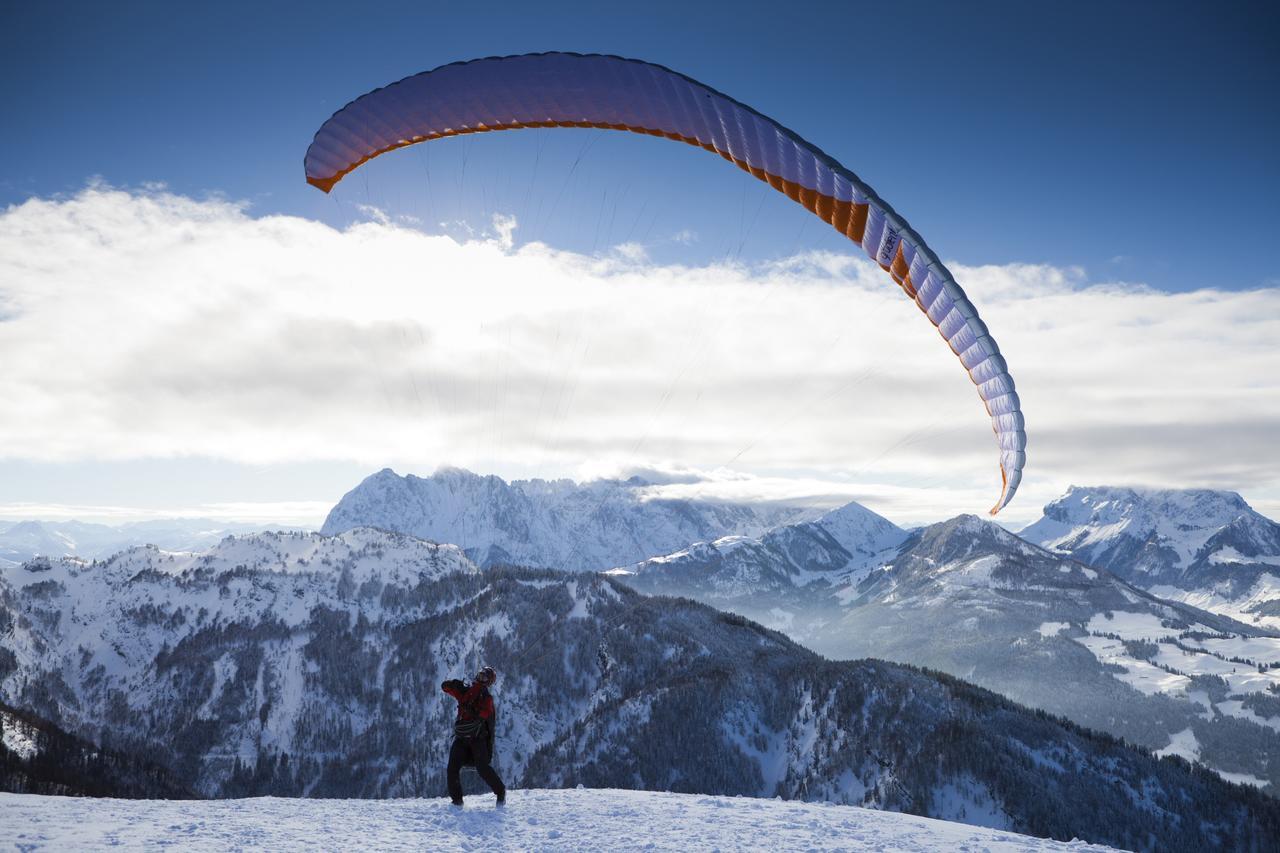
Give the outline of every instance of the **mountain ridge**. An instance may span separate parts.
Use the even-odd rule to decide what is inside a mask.
[[[329,536],[359,526],[377,527],[460,546],[478,565],[518,564],[584,571],[607,569],[677,550],[693,542],[736,534],[757,535],[775,526],[817,516],[809,508],[672,499],[652,496],[650,484],[638,478],[586,482],[533,480],[507,482],[493,475],[482,476],[459,468],[443,468],[428,477],[400,476],[388,468],[371,475],[340,499],[320,530]]]

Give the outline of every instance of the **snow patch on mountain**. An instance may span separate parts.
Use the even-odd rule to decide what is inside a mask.
[[[1195,736],[1193,729],[1189,728],[1176,733],[1171,736],[1169,745],[1154,752],[1158,756],[1175,755],[1193,763],[1199,761],[1200,745]]]
[[[16,716],[0,710],[0,742],[20,759],[24,761],[30,761],[38,752],[38,746],[33,731],[22,723]]]
[[[1085,626],[1089,632],[1115,634],[1126,640],[1156,640],[1177,635],[1177,630],[1164,624],[1166,620],[1162,616],[1147,612],[1110,611],[1093,617]]]
[[[1207,560],[1214,565],[1225,564],[1242,564],[1259,563],[1267,565],[1280,567],[1280,555],[1258,554],[1250,555],[1242,554],[1233,547],[1225,546],[1207,555]]]
[[[1265,725],[1280,732],[1280,719],[1262,717],[1246,706],[1242,700],[1228,700],[1215,705],[1219,711],[1225,714],[1247,720],[1258,725]]]
[[[1188,676],[1168,672],[1146,661],[1136,659],[1129,655],[1123,641],[1097,636],[1085,636],[1074,641],[1088,649],[1102,664],[1123,670],[1115,677],[1147,695],[1163,694],[1186,698],[1192,682]]]
[[[1150,593],[1166,600],[1178,602],[1235,619],[1243,623],[1254,625],[1265,630],[1280,631],[1280,575],[1261,574],[1254,583],[1241,593],[1235,593],[1232,584],[1225,582],[1209,587],[1190,590],[1168,584],[1157,584],[1147,588]]]
[[[966,823],[994,829],[1007,830],[1011,824],[1010,816],[1002,810],[997,798],[984,786],[971,778],[961,778],[935,790],[931,811],[942,819],[951,820],[962,820]]]
[[[1263,788],[1268,784],[1267,780],[1258,777],[1247,773],[1237,773],[1221,771],[1216,771],[1224,780],[1234,784],[1247,785],[1259,788]]]
[[[1204,649],[1222,658],[1230,658],[1234,657],[1253,660],[1269,666],[1280,666],[1280,637],[1209,636],[1211,637],[1189,637],[1182,639],[1185,644]]]

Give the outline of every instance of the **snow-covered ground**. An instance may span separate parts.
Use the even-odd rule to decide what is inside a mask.
[[[1096,615],[1084,626],[1093,635],[1075,638],[1075,642],[1085,646],[1103,663],[1121,667],[1126,671],[1115,676],[1147,694],[1186,695],[1191,685],[1191,676],[1207,675],[1222,678],[1232,696],[1280,691],[1280,669],[1259,670],[1259,664],[1269,666],[1280,660],[1280,638],[1234,636],[1201,638],[1196,631],[1211,632],[1207,626],[1192,624],[1189,629],[1166,627],[1161,619],[1152,614],[1117,611]],[[1152,643],[1155,651],[1146,659],[1135,659],[1122,641],[1099,635],[1113,634],[1127,640],[1142,640]],[[1238,701],[1233,708],[1224,703],[1217,704],[1220,711],[1280,729],[1280,718],[1271,721],[1240,710]],[[1053,623],[1040,626],[1042,635]],[[1242,663],[1234,657],[1253,663]]]
[[[460,811],[444,800],[314,800],[269,798],[210,801],[141,801],[0,794],[0,842],[6,849],[41,850],[135,849],[174,845],[183,850],[267,849],[490,850],[604,851],[609,850],[717,850],[1037,851],[1046,850],[1100,851],[1113,849],[1079,842],[1063,843],[962,824],[852,807],[788,801],[634,791],[577,789],[511,791],[506,808],[496,809],[491,795],[471,797]]]
[[[1195,623],[1186,628],[1168,627],[1174,623],[1152,614],[1116,611],[1097,614],[1084,626],[1092,634],[1070,638],[1090,651],[1103,664],[1116,667],[1113,676],[1147,695],[1162,694],[1194,702],[1205,708],[1204,719],[1212,720],[1215,714],[1236,717],[1280,732],[1280,716],[1263,717],[1245,703],[1250,694],[1270,695],[1280,690],[1280,670],[1272,668],[1280,658],[1280,638],[1233,635],[1209,636],[1213,629]],[[1200,758],[1200,746],[1191,728],[1171,735],[1170,744],[1157,751],[1158,755],[1177,754],[1191,761],[1200,761],[1228,781],[1261,786],[1269,783],[1254,775],[1221,771]],[[1194,689],[1197,675],[1219,678],[1227,691],[1226,697],[1214,700],[1205,689]],[[1057,628],[1058,623],[1044,623],[1040,628],[1041,636]],[[1123,641],[1144,641],[1147,646],[1136,650]]]

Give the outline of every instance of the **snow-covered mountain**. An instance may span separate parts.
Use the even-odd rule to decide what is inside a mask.
[[[253,532],[261,528],[254,525],[220,522],[203,519],[161,519],[115,526],[75,521],[40,521],[0,522],[0,566],[20,563],[36,557],[52,557],[75,556],[91,559],[104,558],[130,547],[151,544],[167,550],[203,550],[229,534]]]
[[[831,662],[756,624],[685,600],[644,597],[602,575],[501,567],[479,570],[457,548],[363,528],[331,538],[313,534],[264,534],[226,539],[203,556],[136,548],[103,562],[40,560],[0,572],[0,695],[102,745],[160,758],[201,792],[219,795],[438,796],[453,710],[437,685],[487,662],[499,670],[499,767],[514,787],[617,787],[823,800],[964,820],[1061,839],[1079,837],[1120,846],[1188,850],[1233,847],[1280,824],[1280,802],[1022,708],[963,682],[883,662]]]
[[[1043,517],[1020,533],[1023,537],[1053,551],[1108,570],[1145,589],[1257,625],[1280,629],[1280,525],[1256,512],[1235,492],[1204,490],[1145,490],[1109,487],[1074,488],[1045,507]]]
[[[842,581],[787,585],[791,564],[785,553],[752,545],[748,560],[737,560],[737,551],[705,546],[641,564],[619,577],[642,591],[684,595],[758,620],[829,656],[843,658],[872,656],[935,668],[1153,749],[1172,749],[1235,780],[1280,786],[1280,638],[1224,617],[1159,599],[1106,572],[1049,552],[975,516],[963,516],[911,533],[900,546]]]
[[[804,508],[655,498],[650,484],[637,478],[588,482],[529,480],[509,483],[495,476],[481,476],[461,469],[445,468],[426,478],[398,475],[387,468],[369,477],[342,498],[327,517],[321,531],[330,535],[363,526],[394,530],[434,541],[458,544],[478,565],[515,564],[579,570],[606,569],[669,553],[693,543],[733,535],[755,536],[774,526],[812,517],[818,513]]]
[[[442,799],[351,800],[262,798],[198,802],[91,800],[0,794],[0,841],[26,851],[168,848],[186,850],[262,849],[267,850],[472,850],[589,853],[645,851],[740,850],[761,846],[754,842],[766,837],[770,848],[780,850],[896,851],[903,853],[980,850],[995,853],[1036,853],[1054,851],[1101,853],[1114,849],[1078,842],[1064,843],[963,824],[825,803],[809,803],[643,791],[566,789],[511,791],[505,809],[492,809],[491,797],[478,808],[459,812]]]
[[[898,556],[855,586],[837,593],[845,607],[810,644],[830,655],[872,655],[941,669],[1031,705],[1154,749],[1174,753],[1211,768],[1230,780],[1280,788],[1280,636],[1218,615],[1156,597],[1107,572],[1046,551],[982,519],[966,515],[916,532]]]
[[[609,571],[634,588],[645,593],[687,596],[723,609],[752,614],[802,640],[806,637],[804,612],[811,609],[815,601],[822,603],[833,588],[858,582],[867,572],[891,558],[908,535],[905,531],[855,502],[810,521],[777,527],[760,537],[730,536],[711,542],[699,542],[677,552]]]

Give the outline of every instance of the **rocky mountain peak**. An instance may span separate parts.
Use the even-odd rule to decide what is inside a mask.
[[[877,550],[902,541],[907,536],[903,530],[888,520],[856,502],[852,502],[829,511],[812,522],[815,526],[820,527],[840,545],[851,553],[859,553],[869,550]]]
[[[939,564],[994,554],[1021,553],[1031,550],[1027,542],[995,523],[971,514],[964,514],[927,527],[918,532],[919,540],[912,550],[926,555]]]
[[[1232,491],[1203,489],[1147,489],[1131,487],[1082,487],[1072,485],[1063,496],[1047,504],[1044,509],[1044,518],[1067,524],[1115,524],[1128,522],[1136,527],[1149,526],[1160,518],[1172,520],[1177,524],[1200,526],[1222,526],[1241,514],[1251,512],[1251,508],[1238,493]]]
[[[1205,489],[1145,489],[1125,487],[1071,487],[1062,497],[1046,505],[1043,518],[1021,531],[1023,538],[1054,551],[1116,572],[1127,579],[1150,583],[1174,581],[1191,567],[1212,539],[1231,526],[1266,529],[1275,524],[1253,510],[1237,492]]]

